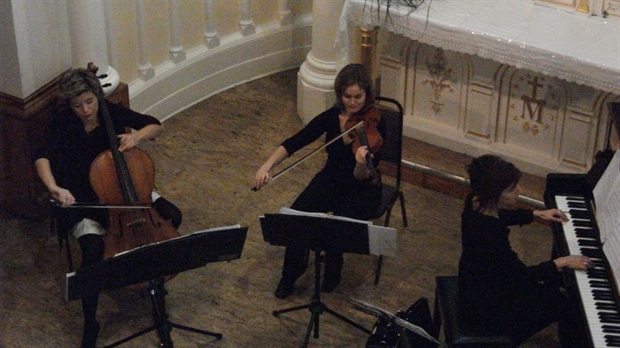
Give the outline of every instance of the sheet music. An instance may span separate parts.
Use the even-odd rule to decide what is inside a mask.
[[[373,225],[372,221],[365,220],[361,220],[340,216],[330,214],[315,212],[308,212],[296,210],[284,207],[282,207],[278,213],[290,215],[308,216],[325,218],[329,218],[337,220],[347,221],[352,222],[365,224],[369,225]]]
[[[396,324],[403,328],[407,329],[441,346],[442,347],[446,347],[443,343],[439,341],[423,329],[423,328],[394,315],[387,311],[371,304],[355,299],[351,299],[355,305],[356,309],[360,310],[378,317],[383,317],[392,320]]]
[[[147,247],[152,245],[170,242],[196,235],[206,233],[225,230],[236,229],[241,228],[240,223],[235,225],[225,226],[202,230],[196,231],[189,234],[183,235],[173,238],[157,242],[147,244],[128,250],[120,252],[115,254],[114,257],[120,256],[124,254],[132,252],[138,249]]]
[[[593,192],[596,209],[596,218],[603,246],[602,248],[609,262],[613,272],[615,279],[620,279],[620,177],[620,151],[616,151],[612,160],[594,188]]]
[[[363,224],[368,225],[369,252],[374,255],[397,256],[397,232],[395,228],[374,225],[371,221],[365,220],[361,220],[318,212],[308,212],[282,207],[279,211],[280,214],[325,218]]]
[[[241,228],[241,225],[240,224],[236,224],[234,225],[217,227],[203,230],[196,231],[190,234],[188,234],[188,236],[205,233],[218,231],[225,230],[236,229]],[[180,238],[184,236],[179,237]]]

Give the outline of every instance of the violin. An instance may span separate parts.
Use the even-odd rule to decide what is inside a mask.
[[[363,121],[363,127],[359,127],[356,131],[349,133],[349,136],[352,140],[352,151],[355,155],[360,146],[365,146],[369,149],[366,155],[366,167],[370,170],[372,181],[373,183],[380,184],[380,171],[374,166],[371,155],[380,150],[383,144],[383,139],[378,130],[378,126],[380,121],[380,115],[376,108],[371,107],[362,112],[351,116],[345,123],[345,130],[347,130]]]

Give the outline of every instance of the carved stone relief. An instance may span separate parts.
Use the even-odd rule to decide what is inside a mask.
[[[610,123],[606,103],[620,98],[595,89],[531,71],[501,64],[492,60],[442,49],[415,41],[403,45],[402,38],[394,35],[393,42],[388,36],[384,41],[383,49],[379,47],[379,60],[382,95],[400,100],[405,110],[405,135],[456,151],[476,155],[484,153],[496,153],[525,166],[524,171],[543,176],[550,172],[586,172],[592,164],[597,151],[605,147]],[[396,42],[401,43],[400,50],[393,47]]]

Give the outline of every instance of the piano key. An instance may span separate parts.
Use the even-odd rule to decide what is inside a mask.
[[[587,210],[583,209],[571,209],[567,212],[564,213],[571,214],[569,215],[573,218],[582,219],[589,219],[590,216]]]
[[[575,226],[582,227],[592,227],[592,221],[588,220],[571,219],[571,223]]]

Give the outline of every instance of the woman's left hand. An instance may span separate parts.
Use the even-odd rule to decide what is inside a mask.
[[[133,133],[129,134],[124,134],[118,135],[119,141],[119,151],[122,152],[125,150],[127,150],[137,146],[140,142],[140,138],[136,133]]]
[[[368,147],[366,146],[360,146],[357,150],[355,154],[356,161],[360,164],[365,165],[366,163],[366,156],[368,153]]]
[[[549,209],[547,210],[535,210],[534,212],[534,216],[542,219],[547,221],[560,222],[566,222],[569,220],[565,213],[558,209]]]

